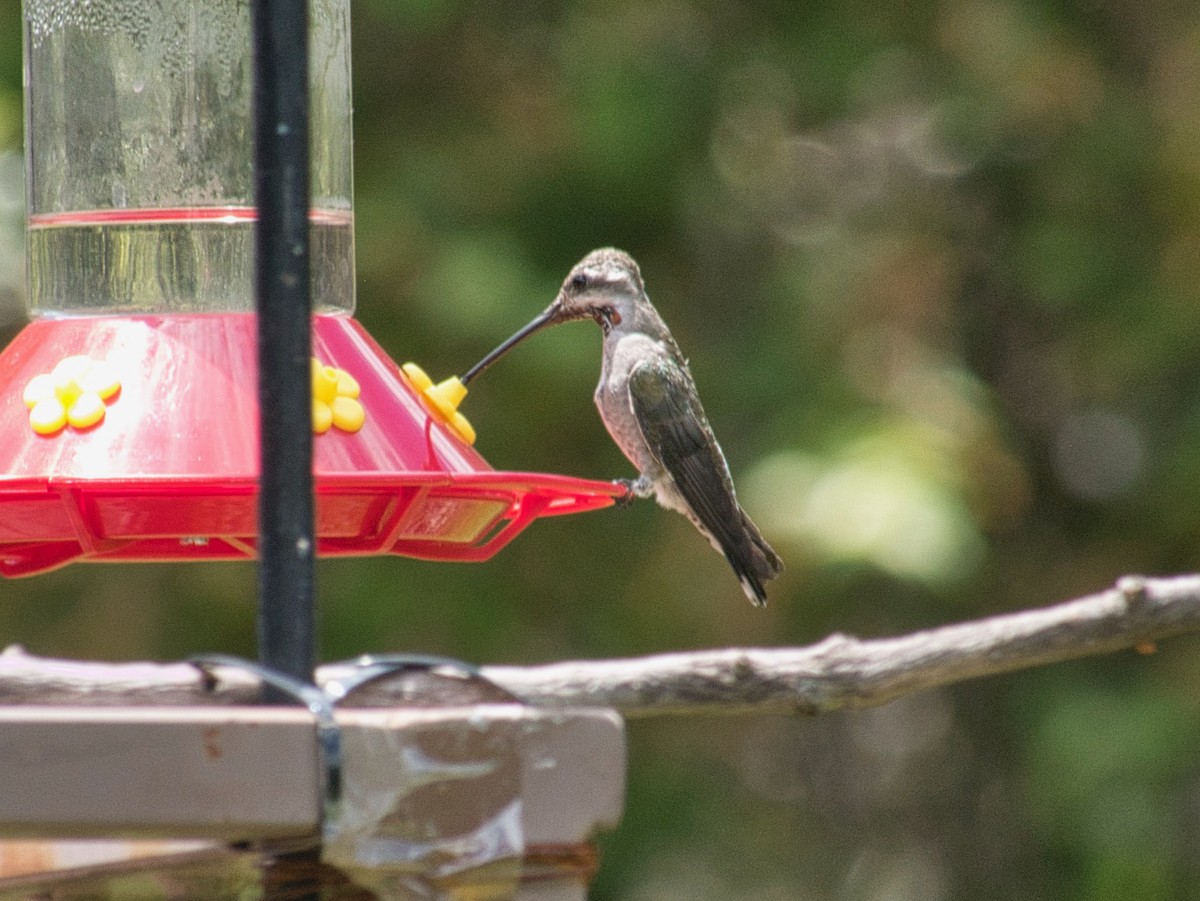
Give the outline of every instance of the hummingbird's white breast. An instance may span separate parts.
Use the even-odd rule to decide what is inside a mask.
[[[673,357],[672,351],[664,343],[641,332],[619,332],[614,329],[606,338],[606,345],[600,380],[595,391],[594,399],[602,420],[612,439],[653,489],[659,504],[692,517],[692,512],[678,492],[671,477],[646,441],[633,409],[629,383],[634,368],[651,360]]]

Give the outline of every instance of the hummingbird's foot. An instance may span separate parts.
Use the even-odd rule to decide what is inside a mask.
[[[644,476],[634,479],[613,479],[614,484],[618,485],[625,489],[626,494],[616,499],[616,506],[624,508],[630,505],[636,499],[650,497],[653,493],[653,489],[649,479]]]
[[[624,493],[614,499],[614,506],[624,509],[630,506],[637,496],[633,490],[633,480],[627,479],[618,479],[613,480],[614,484],[624,489]]]

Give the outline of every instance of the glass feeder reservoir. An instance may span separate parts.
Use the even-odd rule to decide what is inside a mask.
[[[229,559],[255,555],[258,469],[256,328],[253,316],[254,224],[249,6],[242,0],[123,0],[102,4],[24,0],[25,36],[28,297],[32,322],[0,355],[0,432],[6,452],[0,462],[0,574],[23,576],[77,560]],[[622,490],[612,484],[544,474],[497,472],[472,448],[469,426],[434,401],[390,359],[351,316],[355,310],[349,0],[312,0],[310,7],[311,173],[310,243],[313,302],[314,469],[320,554],[394,553],[445,560],[485,560],[537,517],[607,507]]]

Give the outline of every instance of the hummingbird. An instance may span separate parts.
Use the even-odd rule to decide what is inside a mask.
[[[630,254],[605,247],[588,253],[570,272],[553,302],[538,316],[477,363],[460,380],[465,384],[529,336],[551,325],[591,318],[603,331],[603,354],[600,378],[594,397],[601,419],[615,443],[640,473],[635,480],[615,480],[637,498],[654,497],[661,506],[684,514],[728,562],[754,606],[766,606],[765,582],[778,576],[784,564],[739,505],[727,462],[708,422],[685,357],[646,293],[639,267]]]

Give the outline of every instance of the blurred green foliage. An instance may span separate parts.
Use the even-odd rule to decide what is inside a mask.
[[[748,507],[789,564],[765,613],[749,608],[725,565],[683,519],[649,505],[540,523],[487,565],[458,566],[397,559],[323,561],[319,570],[324,658],[374,651],[422,651],[488,662],[525,662],[715,646],[805,644],[833,630],[880,636],[1094,591],[1124,573],[1196,570],[1200,509],[1200,12],[1192,5],[949,0],[938,3],[472,0],[361,0],[355,7],[358,317],[397,360],[416,359],[436,376],[461,371],[542,308],[572,264],[592,247],[615,243],[637,256],[653,299],[683,345]],[[1151,656],[1117,655],[915,696],[880,709],[808,720],[633,723],[628,811],[619,831],[605,837],[595,899],[1200,898],[1200,642],[1177,640]],[[3,586],[0,637],[40,654],[121,659],[216,651],[253,654],[254,570],[247,565],[77,567]],[[494,466],[608,477],[631,475],[591,408],[600,338],[585,324],[539,336],[474,385],[466,409]],[[19,185],[20,103],[19,3],[0,0],[0,302],[19,306]]]

